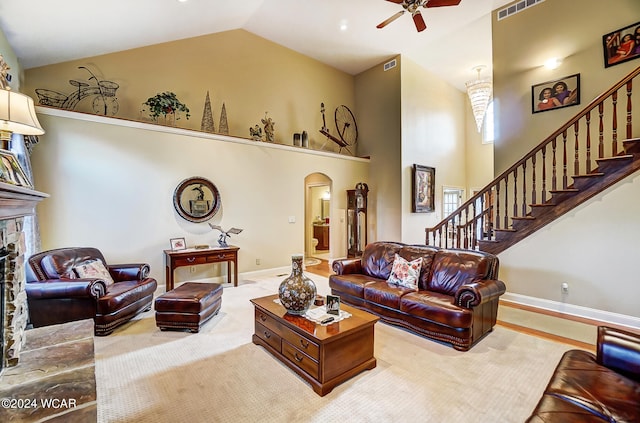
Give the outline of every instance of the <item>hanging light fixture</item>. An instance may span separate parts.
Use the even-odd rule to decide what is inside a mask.
[[[470,100],[478,131],[480,134],[485,113],[492,95],[492,82],[488,79],[480,79],[480,73],[485,66],[477,66],[472,69],[477,70],[477,79],[475,80],[466,82],[467,93]]]

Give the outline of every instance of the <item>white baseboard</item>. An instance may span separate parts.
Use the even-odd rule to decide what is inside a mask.
[[[634,329],[640,329],[640,318],[586,307],[539,298],[506,292],[501,298],[501,300],[537,308],[561,313],[579,317],[628,327]]]

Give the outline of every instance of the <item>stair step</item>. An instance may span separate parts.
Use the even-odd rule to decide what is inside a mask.
[[[631,154],[622,154],[617,156],[608,158],[595,159],[598,164],[598,171],[601,172],[612,168],[616,169],[622,166],[626,166],[629,163],[634,160],[634,156]]]
[[[575,188],[566,188],[568,189],[552,190],[548,191],[552,194],[572,194],[580,192],[580,190]]]
[[[511,217],[512,221],[522,221],[531,220],[535,220],[536,218],[532,216],[514,216],[516,217]]]
[[[625,152],[628,153],[640,153],[640,138],[633,138],[635,139],[630,139],[623,141],[623,147]]]
[[[555,204],[551,203],[541,203],[539,204],[530,204],[528,205],[532,208],[551,207],[555,206]]]
[[[493,229],[496,233],[501,232],[509,232],[509,233],[513,232],[517,232],[517,230],[512,228],[495,229],[495,228]]]

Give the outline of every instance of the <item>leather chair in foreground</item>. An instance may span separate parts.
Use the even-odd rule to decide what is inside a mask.
[[[85,247],[83,248],[62,248],[37,253],[29,258],[28,262],[31,272],[27,278],[26,290],[31,324],[35,327],[45,326],[90,318],[94,319],[96,336],[108,335],[118,326],[125,323],[138,314],[150,309],[157,284],[155,279],[148,277],[150,265],[143,263],[108,265],[100,251],[95,248]]]

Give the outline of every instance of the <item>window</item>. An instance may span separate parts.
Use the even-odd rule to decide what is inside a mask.
[[[484,119],[483,130],[483,144],[490,144],[494,142],[495,136],[494,129],[494,104],[493,99],[489,104],[485,113]]]
[[[462,199],[464,194],[464,190],[456,188],[448,188],[444,187],[443,190],[443,217],[446,218],[458,208],[462,203]]]

